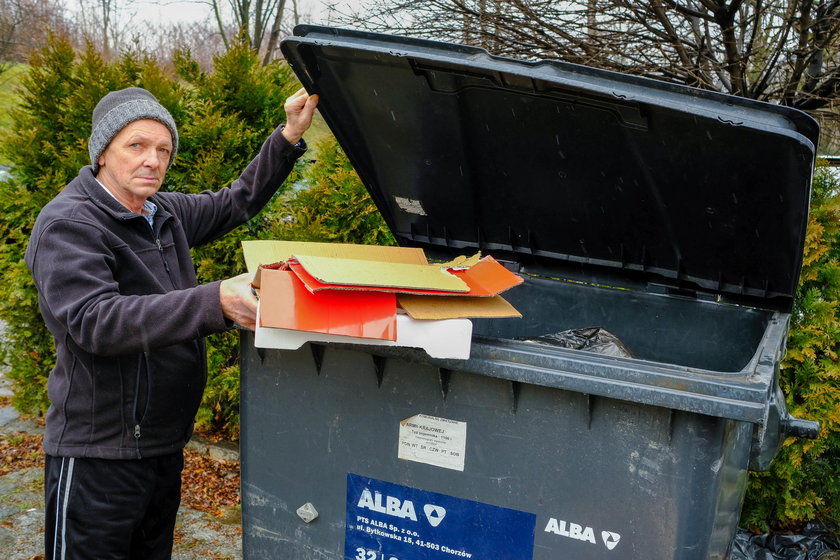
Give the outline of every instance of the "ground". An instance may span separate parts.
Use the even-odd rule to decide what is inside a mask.
[[[238,455],[229,444],[213,444],[198,436],[185,452],[185,467],[183,475],[182,504],[176,527],[173,560],[214,559],[241,560],[241,519],[239,507],[239,466]],[[3,560],[43,560],[43,454],[41,446],[43,427],[36,419],[21,418],[10,405],[8,397],[0,396],[0,551],[4,552]]]

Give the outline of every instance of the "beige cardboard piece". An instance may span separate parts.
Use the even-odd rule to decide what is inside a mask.
[[[510,303],[501,296],[479,297],[422,296],[409,294],[398,294],[397,301],[400,307],[410,316],[415,319],[470,318],[491,318],[514,317],[521,318],[522,316]]]
[[[413,264],[429,264],[422,249],[418,248],[332,243],[304,242],[276,240],[248,240],[242,242],[243,252],[247,270],[253,273],[261,266],[287,260],[296,253],[315,256],[343,258]]]
[[[470,287],[462,280],[436,265],[416,264],[343,258],[324,257],[308,255],[294,254],[297,260],[309,274],[319,281],[326,284],[367,287],[403,288],[467,293]]]
[[[481,259],[481,253],[479,252],[471,256],[461,255],[452,260],[442,264],[439,266],[451,269],[463,269],[468,268],[478,263]]]

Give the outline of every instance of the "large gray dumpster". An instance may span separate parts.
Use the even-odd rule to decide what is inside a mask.
[[[297,351],[257,350],[250,335],[243,335],[242,400],[242,489],[245,558],[393,560],[482,559],[724,560],[737,525],[749,469],[765,469],[787,435],[815,436],[815,424],[789,417],[777,381],[801,259],[817,128],[808,116],[790,109],[567,64],[515,62],[467,47],[317,27],[301,27],[281,48],[308,91],[321,94],[320,109],[401,244],[424,247],[433,258],[481,252],[495,256],[526,279],[504,295],[524,314],[522,319],[475,320],[470,360],[432,360],[420,350],[310,343]],[[616,357],[538,344],[522,339],[582,327],[602,327],[618,336],[634,357]]]

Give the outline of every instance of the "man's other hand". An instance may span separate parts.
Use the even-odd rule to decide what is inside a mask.
[[[223,315],[240,326],[251,330],[255,329],[256,321],[257,299],[252,287],[253,273],[246,273],[224,280],[220,284],[220,299]]]

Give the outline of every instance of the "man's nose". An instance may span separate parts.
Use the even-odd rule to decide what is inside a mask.
[[[148,149],[144,154],[144,165],[151,167],[159,167],[163,162],[163,158],[159,150],[155,149]]]

